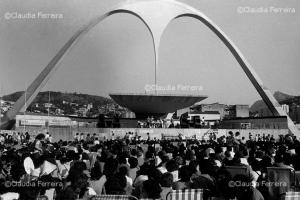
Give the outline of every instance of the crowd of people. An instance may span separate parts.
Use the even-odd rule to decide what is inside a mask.
[[[35,199],[40,196],[45,195],[50,199],[66,200],[89,199],[94,196],[103,194],[132,195],[139,199],[148,198],[166,200],[169,192],[174,190],[203,188],[205,192],[205,197],[211,197],[218,199],[257,200],[270,199],[279,199],[276,195],[270,194],[269,185],[259,183],[268,180],[267,168],[271,166],[285,168],[295,171],[300,170],[300,143],[297,138],[291,135],[284,136],[277,140],[269,135],[253,135],[249,134],[249,138],[240,138],[239,134],[230,132],[228,136],[216,137],[211,137],[208,141],[204,140],[188,139],[179,138],[175,140],[151,140],[149,136],[148,140],[134,140],[129,137],[100,141],[94,133],[87,138],[80,135],[74,137],[74,141],[64,141],[52,142],[46,134],[38,134],[32,142],[27,132],[24,140],[11,140],[9,135],[1,136],[0,155],[0,193],[2,199]],[[240,174],[233,176],[226,170],[226,166],[236,166],[245,167],[250,175]],[[232,183],[247,183],[245,184],[234,184]]]
[[[142,121],[138,121],[137,123],[137,127],[142,128],[169,128],[169,125],[166,120],[160,119],[156,119],[152,116],[150,117],[148,116],[146,120]]]

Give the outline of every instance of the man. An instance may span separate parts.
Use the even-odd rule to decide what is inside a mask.
[[[80,137],[79,133],[76,133],[75,137],[74,135],[74,140],[75,142],[79,142],[80,141]]]
[[[95,137],[94,142],[93,141],[94,145],[96,145],[100,144],[100,142],[98,138],[99,137]]]

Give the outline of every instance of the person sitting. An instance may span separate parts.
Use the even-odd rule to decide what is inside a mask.
[[[162,190],[160,194],[161,199],[163,200],[167,200],[167,196],[170,191],[172,191],[173,179],[173,175],[171,173],[167,172],[162,175],[162,177],[160,181],[160,185]]]
[[[88,189],[88,176],[85,174],[80,172],[80,171],[76,171],[78,172],[72,173],[73,178],[72,176],[71,184],[68,186],[59,194],[57,199],[60,200],[75,200],[79,198],[82,198],[85,193]]]
[[[241,183],[241,185],[237,185],[233,188],[234,190],[234,195],[236,196],[237,200],[264,200],[264,198],[260,191],[254,187],[253,188],[253,184],[251,184],[251,180],[250,177],[243,175],[236,175],[233,179],[234,183]]]
[[[189,167],[190,166],[182,166],[179,170],[179,180],[173,183],[173,186],[172,186],[174,190],[189,189],[190,187],[190,179],[192,175],[192,173]]]
[[[137,158],[133,157],[131,157],[128,159],[129,165],[130,163],[130,168],[128,174],[129,172],[129,177],[134,181],[136,177],[138,169],[138,162]]]
[[[90,187],[94,189],[97,194],[97,195],[101,195],[102,193],[102,184],[100,179],[102,175],[100,167],[98,163],[92,168],[91,173],[91,180],[89,181]]]

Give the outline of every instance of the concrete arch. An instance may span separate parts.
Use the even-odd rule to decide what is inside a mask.
[[[200,12],[196,13],[198,14],[192,13],[187,13],[176,16],[171,20],[167,26],[173,21],[179,18],[188,17],[193,18],[198,20],[211,30],[223,43],[232,54],[235,58],[251,82],[258,91],[260,95],[261,96],[265,96],[263,92],[260,91],[264,89],[263,88],[267,89],[267,88],[263,86],[263,83],[252,67],[247,61],[241,52],[238,48],[221,29],[208,18],[207,16]],[[269,108],[275,116],[279,116],[278,112],[273,109],[271,110],[272,104]],[[271,103],[266,104],[269,106],[270,104]],[[276,102],[279,107],[280,105]],[[267,101],[270,99],[266,99]]]
[[[5,127],[8,122],[13,119],[19,111],[25,111],[28,105],[30,105],[39,92],[45,85],[51,76],[58,68],[60,62],[63,58],[80,39],[90,30],[102,21],[108,17],[114,14],[125,13],[135,16],[142,21],[147,28],[152,38],[153,46],[155,46],[155,43],[152,31],[148,25],[141,16],[137,13],[124,9],[115,9],[113,10],[93,19],[86,25],[80,28],[65,44],[53,58],[43,70],[35,79],[27,89],[25,93],[20,97],[14,105],[13,108],[8,111],[1,120],[0,127]],[[154,55],[157,55],[155,47],[154,49]],[[156,80],[156,67],[155,68],[155,82]],[[154,60],[157,60],[156,56]],[[155,64],[156,65],[156,61]]]
[[[1,128],[3,123],[13,119],[20,110],[25,110],[26,104],[29,105],[31,103],[38,93],[58,67],[59,61],[61,61],[64,56],[80,39],[87,32],[110,15],[118,13],[129,13],[139,18],[147,27],[151,35],[154,47],[155,59],[155,85],[156,83],[156,72],[158,64],[158,59],[160,40],[163,33],[166,28],[171,21],[177,18],[184,17],[191,17],[199,20],[212,30],[222,41],[232,53],[260,95],[274,115],[287,116],[288,120],[288,126],[290,131],[295,134],[299,134],[299,132],[292,121],[282,109],[281,107],[272,94],[263,84],[263,83],[254,70],[239,50],[220,28],[205,15],[198,10],[190,6],[175,0],[149,0],[145,1],[140,0],[136,1],[125,2],[114,9],[112,9],[105,14],[93,19],[86,25],[81,28],[70,38],[33,82],[31,84],[28,88],[26,93],[28,98],[25,98],[25,94],[22,95],[15,104],[13,108],[9,110],[1,121]]]
[[[179,18],[186,17],[190,17],[198,20],[208,27],[225,45],[230,51],[237,61],[255,88],[274,116],[287,116],[288,125],[290,132],[295,134],[299,134],[299,130],[296,127],[293,122],[290,118],[283,110],[281,106],[274,97],[270,90],[265,86],[255,71],[245,58],[241,52],[238,48],[221,29],[206,16],[202,13],[193,11],[192,13],[186,13],[175,16],[169,23],[174,20]]]

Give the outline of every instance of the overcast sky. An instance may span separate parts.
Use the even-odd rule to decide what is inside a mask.
[[[278,90],[293,95],[300,95],[300,0],[181,0],[200,10],[215,22],[231,39],[241,51],[268,88],[273,92]],[[150,34],[142,22],[135,17],[127,14],[117,14],[108,18],[93,29],[80,41],[62,61],[58,70],[49,80],[43,91],[48,90],[86,93],[107,96],[112,92],[125,92],[144,93],[146,84],[154,84],[154,57]],[[0,95],[22,90],[29,85],[76,30],[95,16],[100,15],[107,9],[123,0],[25,0],[0,0]],[[260,97],[238,64],[229,51],[217,37],[206,27],[197,20],[189,18],[181,18],[171,23],[162,38],[158,71],[158,86],[176,86],[180,84],[200,87],[204,90],[191,91],[179,90],[164,93],[190,94],[208,95],[206,102],[217,102],[231,104],[251,104]],[[15,12],[22,14],[30,13],[33,14],[44,13],[63,14],[63,19],[5,19],[6,14]],[[275,9],[268,13],[240,13],[236,10],[246,8],[291,8],[296,12],[284,13],[275,13]]]

